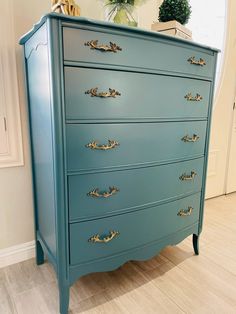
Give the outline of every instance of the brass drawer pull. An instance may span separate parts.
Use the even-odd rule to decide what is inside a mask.
[[[181,140],[185,142],[197,142],[200,138],[198,135],[194,134],[193,135],[191,138],[189,135],[184,136]]]
[[[197,174],[197,173],[193,171],[192,170],[190,175],[188,175],[185,173],[180,176],[179,179],[183,181],[192,180],[194,179]]]
[[[113,231],[111,230],[107,236],[103,237],[102,237],[98,234],[95,235],[88,239],[90,240],[87,241],[91,242],[96,243],[107,243],[109,242],[119,235],[119,232],[115,231]]]
[[[204,59],[200,58],[199,60],[195,60],[195,56],[191,56],[193,57],[190,57],[187,61],[191,64],[202,66],[206,65],[206,63]]]
[[[108,140],[108,144],[106,145],[104,144],[100,145],[95,141],[92,142],[85,145],[85,147],[95,150],[108,150],[113,149],[120,145],[117,141],[112,140]]]
[[[106,198],[110,197],[120,191],[119,190],[119,189],[115,187],[109,187],[109,191],[108,191],[101,193],[100,193],[98,188],[97,188],[93,190],[86,194],[89,196],[97,198]]]
[[[117,45],[117,44],[110,42],[109,45],[98,45],[98,40],[92,40],[87,42],[86,41],[85,46],[89,46],[91,50],[92,49],[93,49],[105,52],[110,52],[117,53],[117,51],[122,51],[122,48]]]
[[[181,217],[191,216],[190,215],[192,214],[193,210],[193,208],[192,207],[188,207],[188,209],[186,210],[181,209],[178,213],[177,215]]]
[[[199,94],[197,92],[196,96],[192,96],[192,95],[193,94],[189,93],[183,97],[186,99],[188,100],[186,101],[200,101],[204,98]]]
[[[116,96],[121,96],[121,94],[117,91],[114,89],[109,88],[109,91],[107,92],[99,92],[98,94],[98,89],[97,87],[86,91],[85,94],[90,94],[92,98],[93,97],[96,97],[107,98],[111,97],[116,98]]]

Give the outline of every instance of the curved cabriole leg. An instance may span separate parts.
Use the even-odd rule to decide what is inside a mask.
[[[39,241],[37,239],[36,244],[36,261],[37,265],[42,265],[44,262],[44,253],[41,245]]]
[[[69,286],[59,285],[59,294],[60,310],[60,314],[68,314],[69,302],[69,296],[70,288]]]
[[[193,234],[193,239],[192,237],[193,242],[193,246],[195,254],[198,255],[199,255],[199,236],[195,234]]]

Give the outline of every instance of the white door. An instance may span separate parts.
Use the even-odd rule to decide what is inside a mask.
[[[231,133],[232,118],[236,81],[236,21],[235,17],[236,7],[236,0],[228,0],[227,11],[226,43],[225,45],[223,70],[218,88],[217,88],[213,112],[211,133],[209,155],[207,180],[206,195],[207,198],[218,196],[226,193],[226,182],[228,166],[228,156]],[[233,159],[231,164],[234,162]]]
[[[189,0],[192,7],[192,12],[190,20],[187,26],[193,31],[193,39],[207,45],[219,48],[221,52],[218,56],[217,76],[215,97],[214,101],[209,154],[206,193],[206,198],[217,196],[225,193],[225,179],[227,171],[227,167],[230,123],[232,120],[231,116],[234,94],[235,79],[236,69],[235,65],[236,61],[235,55],[236,35],[236,21],[235,17],[236,7],[236,0]]]
[[[226,185],[226,193],[231,193],[236,191],[236,97],[235,100],[233,108],[232,127],[232,131],[230,141],[229,156],[228,171]]]

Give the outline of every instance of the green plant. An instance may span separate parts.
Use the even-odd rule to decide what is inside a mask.
[[[188,0],[164,0],[159,9],[159,19],[158,17],[159,22],[165,22],[173,20],[175,20],[184,25],[185,24],[187,23],[191,14],[191,7]]]

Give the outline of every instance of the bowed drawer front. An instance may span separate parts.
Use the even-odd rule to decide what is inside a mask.
[[[182,159],[198,157],[204,155],[206,125],[206,121],[198,121],[196,122],[181,122],[159,123],[107,124],[70,124],[66,126],[67,148],[67,162],[69,171],[80,171],[121,167],[135,165],[141,165],[153,163],[160,163],[174,161]]]
[[[71,264],[80,263],[112,255],[126,250],[144,245],[176,232],[198,222],[199,218],[200,194],[195,194],[194,196],[181,199],[177,201],[154,207],[136,212],[85,222],[70,225],[70,252]],[[108,237],[108,242],[101,242],[106,237]],[[117,232],[114,238],[112,231]],[[92,237],[98,235],[98,237],[93,240]]]
[[[210,82],[192,79],[167,76],[144,74],[140,74],[129,72],[122,72],[107,70],[88,69],[72,67],[65,67],[65,96],[66,118],[70,120],[80,120],[92,119],[96,120],[133,119],[147,119],[186,118],[190,119],[197,118],[206,118],[208,114],[208,110],[210,87]]]
[[[130,170],[102,173],[78,175],[69,177],[69,206],[70,220],[75,221],[81,219],[94,219],[101,216],[124,212],[152,206],[161,201],[166,201],[181,197],[201,191],[203,166],[203,158],[184,162],[152,167]]]
[[[37,264],[44,263],[44,252],[56,270],[59,281],[60,314],[67,314],[69,299],[69,287],[83,275],[93,272],[113,270],[130,260],[144,260],[158,254],[165,246],[177,244],[188,236],[193,235],[194,252],[198,255],[198,241],[202,228],[210,124],[217,50],[193,42],[139,29],[81,18],[73,18],[60,14],[48,14],[20,42],[25,45],[25,54],[29,107],[35,201],[36,253]]]
[[[179,44],[165,38],[147,40],[146,39],[128,36],[123,36],[101,32],[88,31],[75,28],[64,27],[63,30],[64,54],[64,60],[84,63],[88,63],[92,68],[95,63],[104,66],[105,64],[115,67],[121,66],[126,67],[131,67],[135,69],[147,69],[171,73],[175,72],[198,76],[207,77],[212,79],[214,71],[214,58],[212,52],[202,49],[195,49],[184,47]]]

